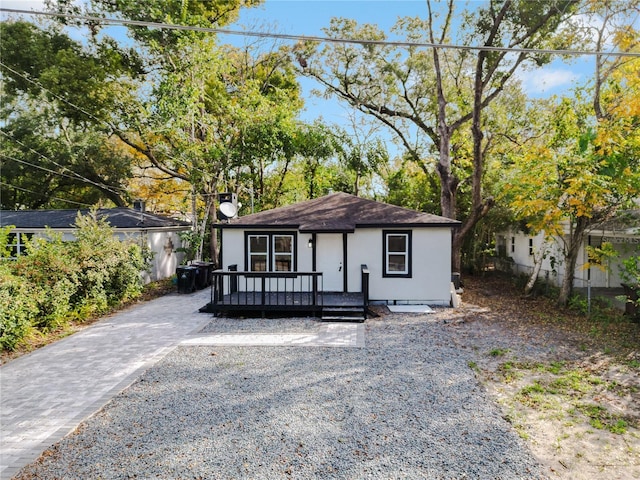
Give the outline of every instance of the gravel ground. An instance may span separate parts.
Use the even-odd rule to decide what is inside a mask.
[[[476,379],[468,363],[473,360],[473,349],[457,347],[452,337],[456,317],[447,309],[430,315],[396,314],[366,321],[365,348],[289,347],[178,347],[70,435],[44,453],[38,461],[22,470],[17,479],[157,478],[258,479],[370,479],[535,479],[546,478],[544,471]],[[214,319],[203,333],[294,333],[318,331],[321,324],[314,320],[244,320]]]

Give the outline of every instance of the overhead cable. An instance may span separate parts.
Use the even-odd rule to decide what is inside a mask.
[[[0,181],[0,186],[5,186],[13,188],[21,191],[38,195],[42,195],[42,192],[37,192]],[[56,200],[87,207],[92,207],[92,205],[56,197],[48,197],[52,200]]]
[[[379,45],[401,47],[414,47],[479,51],[489,51],[523,53],[532,53],[577,56],[587,55],[594,56],[640,57],[640,52],[602,51],[551,49],[539,49],[485,46],[475,46],[421,42],[416,42],[385,40],[374,40],[325,37],[250,31],[242,31],[226,29],[194,26],[112,18],[51,12],[36,11],[6,8],[0,7],[0,11],[11,13],[65,18],[101,24],[140,26],[161,29],[192,31],[230,35],[300,41],[320,43],[340,43],[366,45]]]

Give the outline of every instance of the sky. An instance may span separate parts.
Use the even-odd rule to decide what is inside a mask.
[[[268,31],[285,34],[313,36],[324,36],[322,29],[328,26],[332,17],[342,17],[355,19],[359,23],[373,23],[388,32],[400,16],[426,16],[426,2],[421,0],[267,0],[261,6],[242,10],[238,22],[227,27],[234,30]],[[585,84],[593,74],[593,58],[577,58],[571,65],[558,60],[534,72],[520,71],[518,74],[526,93],[531,97],[540,97],[567,92],[576,85]],[[302,116],[303,120],[311,121],[319,116],[331,123],[343,123],[348,114],[345,107],[311,95],[311,89],[317,86],[311,79],[301,79],[306,105],[306,109]],[[43,0],[0,0],[0,7],[30,10],[44,10]],[[219,35],[221,41],[237,44],[244,42],[243,37],[232,35]],[[73,32],[74,37],[80,41],[84,32]],[[473,6],[473,0],[469,2],[460,1],[460,9],[469,3]]]
[[[267,0],[262,6],[242,10],[238,22],[227,28],[266,31],[273,31],[277,33],[313,36],[324,36],[322,29],[328,27],[333,16],[355,19],[359,24],[368,23],[375,24],[386,32],[390,32],[392,26],[400,17],[411,16],[427,17],[426,0]],[[562,94],[581,84],[585,84],[594,73],[593,58],[577,58],[570,64],[566,64],[561,60],[557,60],[541,69],[531,72],[519,71],[517,75],[529,97],[545,97],[556,94]],[[347,116],[347,108],[341,104],[311,95],[311,89],[319,87],[310,79],[301,79],[305,99],[306,109],[302,116],[304,120],[313,121],[319,114],[330,123],[344,124]],[[473,7],[474,0],[469,2],[461,1],[458,9],[462,10],[468,4]],[[239,42],[238,38],[227,36],[229,43]]]

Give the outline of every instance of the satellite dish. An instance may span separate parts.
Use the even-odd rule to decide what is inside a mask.
[[[219,209],[222,214],[226,217],[228,218],[232,218],[236,216],[237,212],[237,208],[233,203],[229,202],[224,202],[220,204]]]

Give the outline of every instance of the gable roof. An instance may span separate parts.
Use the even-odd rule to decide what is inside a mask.
[[[222,228],[294,228],[303,232],[352,232],[355,228],[374,227],[398,228],[417,227],[458,227],[461,222],[443,217],[354,196],[343,192],[339,192],[322,197],[233,219],[226,224],[221,224]]]
[[[89,209],[65,209],[61,210],[0,210],[0,227],[12,225],[20,229],[43,229],[47,227],[55,230],[66,229],[74,229],[78,213],[85,215],[89,213]],[[105,218],[114,229],[146,229],[155,228],[188,227],[190,223],[171,218],[139,211],[133,209],[120,207],[111,209],[97,209],[97,218]]]

